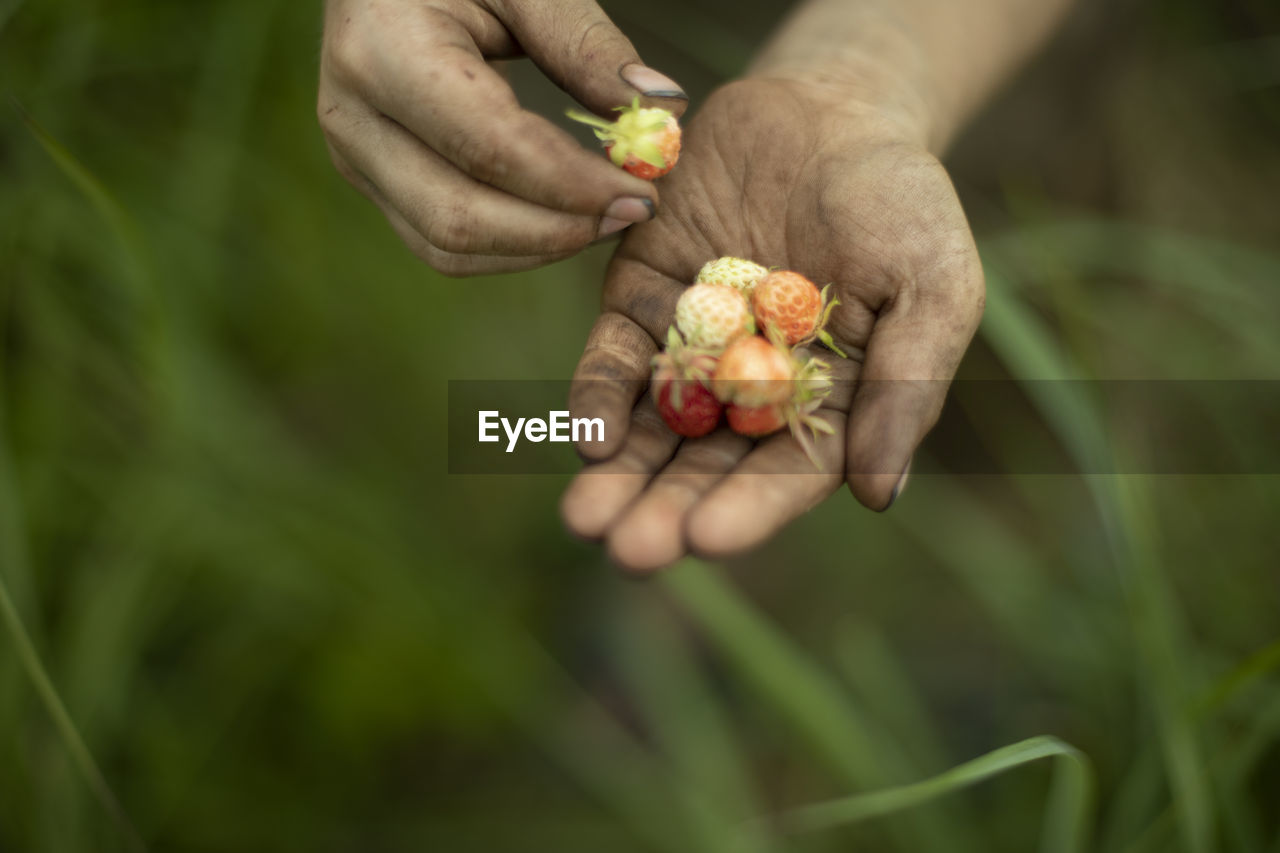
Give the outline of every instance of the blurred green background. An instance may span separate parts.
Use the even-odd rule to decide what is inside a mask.
[[[447,379],[565,378],[595,313],[607,245],[537,273],[461,281],[440,279],[403,249],[378,214],[331,171],[313,113],[320,3],[3,1],[0,5],[0,205],[0,851],[601,851],[1280,851],[1280,481],[1274,476],[920,476],[890,513],[875,516],[840,493],[760,551],[724,566],[683,565],[652,584],[620,579],[597,548],[570,540],[558,523],[556,501],[567,477],[447,476],[443,409]],[[1280,13],[1271,2],[1172,0],[1086,6],[959,142],[950,161],[989,270],[988,312],[963,377],[1280,379]],[[647,59],[700,96],[741,68],[786,4],[606,3]],[[1124,450],[1089,396],[1044,396],[1028,381],[1026,402],[1083,471]],[[1255,410],[1212,411],[1216,439],[1239,459],[1276,442]],[[512,73],[521,96],[555,114],[565,102],[520,64]],[[1017,472],[1022,431],[1015,421],[988,436],[988,452]]]

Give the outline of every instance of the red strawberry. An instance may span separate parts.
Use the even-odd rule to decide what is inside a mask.
[[[719,422],[723,406],[707,388],[699,383],[687,384],[677,393],[677,380],[667,380],[655,372],[654,382],[657,408],[664,421],[672,431],[679,435],[692,438],[706,435],[715,429]]]
[[[718,398],[727,404],[730,427],[741,434],[757,437],[769,434],[787,426],[816,468],[822,469],[810,436],[819,433],[832,434],[832,426],[814,414],[830,392],[831,384],[827,364],[815,358],[802,359],[757,335],[734,342],[721,356],[712,379],[712,388]]]
[[[744,297],[732,287],[716,284],[693,284],[682,293],[676,305],[676,325],[690,346],[715,351],[721,350],[737,339],[754,333],[754,326],[749,305]]]
[[[747,407],[730,404],[726,409],[729,426],[733,431],[745,436],[760,437],[776,432],[787,425],[786,413],[781,405],[772,405],[757,407]]]
[[[756,322],[767,335],[776,337],[788,346],[801,345],[816,338],[841,355],[845,355],[835,345],[830,336],[823,328],[833,308],[838,304],[838,300],[826,301],[830,284],[820,292],[814,283],[798,272],[779,270],[767,274],[756,284],[751,296],[751,305]]]
[[[596,136],[603,142],[606,152],[613,163],[638,177],[649,180],[665,175],[677,162],[681,145],[681,130],[675,117],[670,111],[659,108],[641,108],[637,96],[630,106],[614,108],[621,114],[613,123],[576,110],[566,111],[569,117],[593,128]]]
[[[665,423],[677,434],[688,437],[700,437],[714,430],[718,424],[723,407],[706,385],[716,365],[716,358],[705,351],[685,345],[675,328],[670,328],[667,349],[655,357],[652,385],[656,406]]]

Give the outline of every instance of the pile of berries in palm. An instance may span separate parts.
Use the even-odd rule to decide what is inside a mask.
[[[806,345],[818,340],[842,356],[823,327],[836,302],[803,275],[789,270],[771,270],[743,258],[723,257],[706,263],[676,305],[676,325],[669,329],[665,349],[653,360],[652,390],[660,416],[673,431],[688,438],[710,434],[724,418],[738,434],[760,438],[788,427],[811,460],[820,468],[810,435],[833,432],[831,426],[814,414],[831,391],[829,364],[809,354]],[[614,165],[649,181],[669,173],[680,155],[681,132],[677,119],[666,109],[641,107],[637,97],[629,107],[619,107],[614,122],[569,109],[568,116],[592,127]]]
[[[714,430],[724,417],[732,431],[757,438],[788,428],[816,464],[810,434],[831,433],[831,426],[814,414],[831,390],[829,364],[811,355],[806,346],[818,340],[839,353],[823,327],[835,303],[807,277],[789,270],[771,270],[743,258],[723,257],[706,263],[676,305],[676,324],[669,329],[665,348],[653,361],[652,389],[659,413],[673,431],[685,437],[700,437]]]

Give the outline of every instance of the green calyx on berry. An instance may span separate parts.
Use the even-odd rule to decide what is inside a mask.
[[[787,420],[792,435],[810,460],[818,470],[822,471],[823,467],[816,453],[814,441],[819,433],[826,435],[834,435],[834,428],[826,421],[815,414],[831,393],[832,383],[829,364],[819,359],[809,356],[796,370],[794,395],[787,408]]]
[[[668,331],[666,347],[652,359],[656,382],[670,382],[672,403],[678,408],[682,405],[682,393],[685,383],[694,383],[708,386],[717,363],[717,356],[713,351],[688,345],[673,325]]]
[[[673,115],[670,111],[660,108],[650,108],[640,107],[638,95],[629,106],[615,108],[620,114],[616,120],[611,122],[580,111],[571,109],[565,112],[569,118],[592,127],[597,138],[609,146],[609,157],[614,164],[621,167],[630,155],[658,169],[666,169],[667,163],[661,148],[656,140],[656,135],[664,131]]]
[[[835,343],[831,335],[825,328],[833,309],[841,302],[836,298],[831,298],[828,302],[828,297],[831,286],[830,282],[822,288],[821,293],[823,308],[816,325],[815,338],[842,358],[849,358]]]

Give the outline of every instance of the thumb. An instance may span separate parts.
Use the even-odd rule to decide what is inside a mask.
[[[591,111],[606,117],[616,107],[629,104],[637,94],[653,106],[662,106],[678,116],[684,112],[688,99],[682,88],[667,76],[644,65],[630,41],[616,26],[594,0],[561,0],[557,2],[542,0],[504,0],[500,16],[525,53],[558,85]]]

